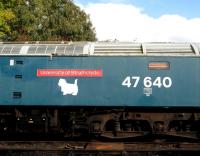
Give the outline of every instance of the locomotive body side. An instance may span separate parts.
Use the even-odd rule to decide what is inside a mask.
[[[51,59],[46,56],[2,56],[0,64],[0,85],[0,105],[41,106],[115,106],[148,107],[200,107],[200,69],[200,57],[165,56],[88,56],[56,56]],[[70,92],[71,88],[66,85],[69,84],[73,85],[77,78],[77,94],[75,95],[69,94],[63,95],[63,87]],[[164,69],[151,69],[149,66],[153,63],[163,63],[169,66]],[[61,79],[66,82],[62,87],[58,84]]]

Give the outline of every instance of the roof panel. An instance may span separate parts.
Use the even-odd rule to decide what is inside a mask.
[[[57,54],[60,55],[64,55],[66,46],[64,46],[60,45],[62,46],[57,46],[56,51]]]
[[[11,52],[13,48],[13,46],[4,46],[1,53],[4,54],[11,54]]]
[[[105,44],[101,43],[96,45],[95,46],[93,55],[142,55],[140,54],[147,55],[181,55],[185,56],[186,55],[190,55],[195,56],[200,54],[196,52],[194,46],[194,44],[186,43],[139,43],[141,44],[135,43],[128,43],[130,44],[124,43],[119,43]]]
[[[57,46],[52,45],[49,45],[48,47],[47,45],[46,54],[54,54],[57,48]]]
[[[35,45],[31,46],[30,45],[28,52],[27,50],[27,54],[36,54],[37,46]]]
[[[198,43],[192,43],[194,44],[186,43],[132,43],[108,42],[90,42],[88,43],[81,43],[59,44],[26,44],[28,43],[22,44],[5,44],[7,43],[0,44],[0,55],[56,55],[79,56],[83,55],[100,56],[116,56],[143,55],[176,55],[183,56],[187,55],[196,56],[200,56],[200,44]]]
[[[37,47],[36,54],[46,54],[46,53],[48,46],[46,45],[40,45]]]

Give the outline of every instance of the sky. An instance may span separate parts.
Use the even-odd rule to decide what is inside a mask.
[[[200,12],[198,7],[200,6],[200,0],[74,0],[75,4],[76,4],[89,15],[96,32],[97,38],[99,41],[112,40],[140,42],[200,42]]]

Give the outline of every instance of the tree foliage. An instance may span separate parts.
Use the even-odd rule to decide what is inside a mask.
[[[32,40],[64,40],[81,41],[83,40],[92,41],[96,40],[95,35],[95,31],[90,20],[88,15],[77,6],[70,0],[10,0],[10,4],[6,4],[4,1],[4,6],[9,9],[13,9],[15,20],[9,26],[8,33],[6,33],[6,40],[25,40],[23,41]]]
[[[11,30],[11,26],[9,25],[13,22],[11,21],[14,20],[15,16],[12,10],[8,8],[5,7],[8,5],[6,2],[4,6],[2,2],[0,2],[0,39],[2,39],[6,38],[6,35],[9,35]]]

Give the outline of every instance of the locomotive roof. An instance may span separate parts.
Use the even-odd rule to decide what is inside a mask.
[[[29,43],[0,43],[0,55],[28,55],[32,56],[39,55],[45,55],[43,56],[50,55],[83,56],[129,56],[142,55],[175,56],[200,56],[200,43],[136,43],[128,42],[130,43],[120,42],[79,42],[75,43],[67,42],[69,43],[64,42],[58,43]]]

